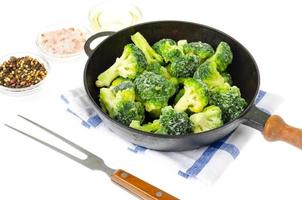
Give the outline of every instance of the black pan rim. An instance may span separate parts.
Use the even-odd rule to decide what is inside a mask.
[[[123,29],[119,31],[114,34],[109,36],[105,39],[93,50],[92,55],[99,46],[109,38],[115,36],[116,34],[124,31],[130,29],[140,26],[161,23],[185,23],[203,27],[211,30],[218,33],[226,36],[240,45],[240,47],[246,51],[250,57],[256,69],[257,75],[257,84],[256,91],[252,99],[249,104],[243,112],[236,118],[224,124],[220,127],[207,131],[197,133],[193,133],[185,135],[167,135],[151,133],[145,132],[132,128],[121,123],[109,117],[107,113],[103,111],[97,103],[93,99],[89,91],[86,79],[86,76],[88,65],[92,56],[89,56],[87,61],[86,61],[83,80],[84,80],[84,87],[86,92],[93,104],[94,108],[101,112],[103,116],[100,118],[104,117],[110,121],[118,126],[122,127],[137,134],[145,135],[146,136],[151,137],[171,139],[180,139],[186,137],[186,138],[191,137],[198,135],[210,135],[227,127],[235,123],[241,123],[245,121],[244,117],[254,105],[255,100],[259,91],[260,83],[260,74],[258,66],[254,58],[247,48],[234,38],[224,32],[210,26],[194,22],[183,21],[175,20],[160,20],[158,21],[154,21],[146,22],[134,25]]]

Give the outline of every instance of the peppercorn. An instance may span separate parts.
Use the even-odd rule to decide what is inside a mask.
[[[41,63],[36,59],[29,56],[26,56],[18,58],[11,56],[10,59],[4,62],[0,65],[0,85],[11,88],[24,88],[29,87],[38,83],[43,80],[46,76],[47,75],[47,71],[43,64]]]

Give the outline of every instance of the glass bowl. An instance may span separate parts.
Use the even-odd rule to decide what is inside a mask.
[[[95,33],[102,31],[117,31],[121,29],[135,24],[139,22],[142,18],[142,13],[140,9],[135,5],[130,2],[124,1],[126,2],[121,2],[117,3],[113,1],[104,1],[94,6],[90,9],[89,14],[90,29]]]
[[[41,44],[42,40],[41,38],[43,33],[46,33],[63,29],[73,28],[77,30],[79,30],[85,34],[85,42],[91,35],[90,31],[86,27],[72,24],[68,25],[62,24],[64,25],[56,26],[48,26],[37,34],[36,41],[36,45],[40,53],[45,57],[51,60],[67,60],[71,59],[84,55],[84,45],[83,48],[81,50],[75,53],[61,54],[55,54],[50,52],[43,48]]]
[[[40,90],[41,88],[45,83],[49,77],[50,73],[51,70],[48,62],[41,56],[35,53],[27,52],[18,52],[16,53],[11,53],[4,56],[0,58],[0,64],[10,59],[10,57],[18,57],[16,58],[27,56],[31,57],[37,60],[42,64],[43,64],[47,72],[47,74],[39,83],[32,85],[28,87],[22,88],[14,88],[6,87],[2,85],[0,85],[0,92],[4,94],[14,96],[27,95],[32,94]]]

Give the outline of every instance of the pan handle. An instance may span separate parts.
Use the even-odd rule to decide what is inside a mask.
[[[295,146],[301,149],[302,149],[302,129],[296,128],[285,123],[283,119],[280,116],[276,115],[270,115],[256,107],[257,106],[253,106],[250,110],[245,116],[245,124],[263,132],[264,138],[269,141],[283,141],[287,143]]]
[[[95,34],[88,38],[84,46],[84,50],[87,55],[87,56],[91,56],[93,51],[93,49],[91,49],[91,43],[96,39],[101,37],[110,36],[114,34],[116,32],[108,31],[103,31],[105,32],[100,32]]]

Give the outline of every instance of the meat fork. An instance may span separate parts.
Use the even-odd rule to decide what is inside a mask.
[[[177,200],[177,198],[144,181],[129,173],[121,169],[116,170],[111,168],[106,165],[102,159],[95,155],[78,145],[63,137],[51,130],[25,117],[21,115],[17,116],[25,120],[47,132],[54,136],[83,153],[87,156],[85,159],[81,159],[69,153],[37,138],[32,136],[27,133],[12,126],[4,123],[5,126],[26,136],[54,150],[92,170],[98,170],[102,171],[108,175],[111,179],[114,182],[123,188],[127,190],[141,199],[146,200]]]

